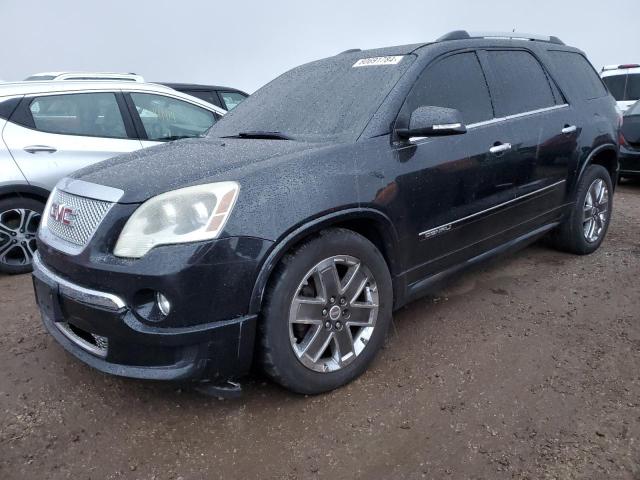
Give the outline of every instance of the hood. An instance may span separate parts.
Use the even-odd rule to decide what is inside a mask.
[[[247,139],[229,138],[197,138],[177,141],[118,156],[82,169],[73,174],[72,178],[120,189],[125,192],[120,203],[138,203],[165,192],[188,186],[226,180],[241,180],[242,173],[237,170],[277,157],[287,156],[301,152],[321,148],[324,144],[283,140]]]

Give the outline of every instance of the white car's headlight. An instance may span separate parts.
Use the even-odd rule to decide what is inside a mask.
[[[127,221],[114,249],[114,254],[119,257],[138,258],[143,256],[155,246],[199,241],[216,238],[222,230],[234,206],[240,187],[236,182],[227,181],[184,188],[168,192],[149,199],[140,206]]]

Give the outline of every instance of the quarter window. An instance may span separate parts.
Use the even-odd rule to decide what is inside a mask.
[[[584,56],[577,53],[562,51],[550,51],[549,54],[555,67],[554,72],[558,76],[558,80],[577,96],[581,100],[588,100],[605,96],[607,92],[595,70]]]
[[[161,95],[137,93],[131,93],[131,97],[141,120],[149,140],[160,141],[166,141],[199,136],[205,133],[215,122],[216,118],[212,112],[184,101]]]
[[[556,102],[550,84],[550,80],[540,64],[533,55],[525,51],[486,51],[496,84],[495,93],[492,89],[497,115],[502,117],[532,111],[548,107],[554,106]]]
[[[69,94],[38,97],[31,101],[29,108],[36,129],[44,132],[60,134],[116,138],[127,138],[125,127],[115,95],[111,93],[84,93],[82,94]]]
[[[422,106],[434,106],[452,108],[460,111],[466,124],[472,124],[491,119],[493,115],[493,110],[490,95],[482,69],[475,53],[455,54],[427,67],[427,68],[418,80],[407,98],[403,112],[408,116],[415,109]]]

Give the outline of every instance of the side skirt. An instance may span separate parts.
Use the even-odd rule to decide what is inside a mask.
[[[429,293],[433,293],[442,287],[450,278],[497,256],[517,251],[536,241],[550,231],[558,226],[561,222],[555,222],[545,225],[523,235],[454,266],[412,284],[407,287],[406,295],[402,304],[395,306],[398,308]]]

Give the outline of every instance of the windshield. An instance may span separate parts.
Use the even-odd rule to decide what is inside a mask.
[[[280,76],[243,101],[210,129],[209,136],[219,137],[234,136],[248,132],[268,132],[281,134],[296,140],[311,141],[355,141],[362,132],[387,95],[413,61],[413,56],[376,57],[372,60],[387,59],[375,62],[359,60],[355,55],[339,55],[326,59],[300,66]]]
[[[602,79],[611,93],[617,101],[631,101],[640,99],[640,73],[634,74],[626,74],[607,76]]]

